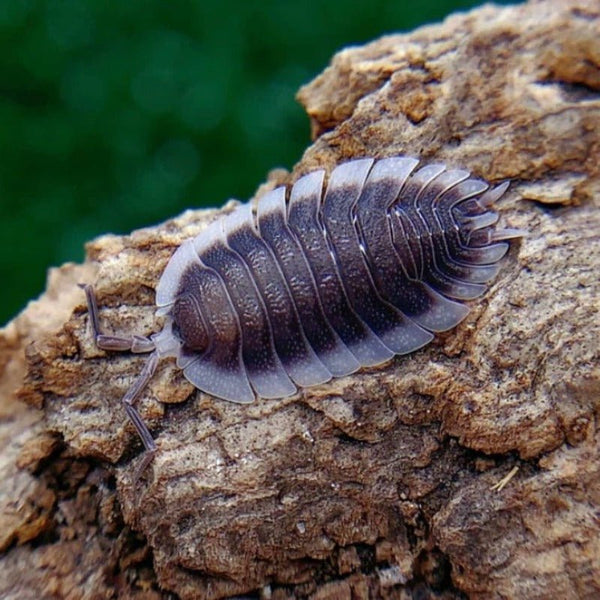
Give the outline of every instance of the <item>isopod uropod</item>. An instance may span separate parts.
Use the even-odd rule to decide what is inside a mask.
[[[363,158],[340,164],[331,173],[325,186],[325,170],[318,170],[301,177],[289,190],[282,186],[261,197],[254,208],[251,202],[240,206],[176,249],[161,277],[156,292],[157,314],[166,316],[163,329],[149,338],[109,336],[100,333],[97,304],[91,286],[84,286],[96,342],[102,349],[152,353],[140,375],[122,400],[147,450],[141,470],[147,465],[157,447],[133,403],[150,379],[161,357],[175,357],[186,378],[197,388],[220,398],[244,404],[257,397],[276,398],[292,395],[300,388],[317,385],[421,348],[433,338],[433,334],[455,327],[470,311],[461,301],[474,299],[485,292],[512,240],[524,234],[520,230],[495,228],[498,217],[491,207],[509,186],[505,183],[491,189],[481,180],[470,178],[467,170],[448,169],[442,164],[430,164],[417,169],[418,159],[400,156],[383,159]]]

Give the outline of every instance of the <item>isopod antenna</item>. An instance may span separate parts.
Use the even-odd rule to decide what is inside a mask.
[[[148,337],[138,335],[116,336],[103,334],[100,329],[98,309],[95,294],[92,286],[88,284],[80,284],[86,295],[87,305],[96,345],[101,349],[109,351],[130,351],[134,353],[144,353],[151,352],[140,374],[124,395],[122,401],[128,417],[136,429],[146,450],[144,457],[136,472],[135,479],[137,480],[152,461],[157,448],[149,429],[134,405],[136,400],[152,378],[160,358],[154,342]]]

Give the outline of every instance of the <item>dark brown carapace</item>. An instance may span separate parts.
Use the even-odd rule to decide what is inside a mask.
[[[325,172],[320,170],[301,177],[289,190],[281,186],[262,197],[255,206],[244,204],[177,248],[158,284],[156,302],[166,321],[163,330],[149,339],[109,337],[99,333],[97,310],[91,287],[85,287],[98,345],[113,350],[154,351],[143,372],[124,399],[125,405],[148,450],[154,451],[154,443],[132,402],[149,380],[160,357],[173,356],[192,385],[217,397],[236,402],[250,402],[256,397],[275,398],[293,395],[299,387],[313,386],[386,361],[396,354],[407,354],[427,344],[436,332],[448,330],[458,324],[470,310],[462,302],[484,294],[510,244],[506,241],[524,234],[520,230],[496,228],[497,216],[491,207],[507,188],[507,183],[490,190],[485,182],[470,178],[468,171],[448,169],[442,164],[431,164],[416,170],[419,160],[402,156],[376,160],[369,158],[348,161],[333,170],[325,186]]]

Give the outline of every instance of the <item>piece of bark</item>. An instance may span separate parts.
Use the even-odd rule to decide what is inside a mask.
[[[463,167],[491,181],[514,180],[500,208],[502,222],[531,232],[510,254],[489,293],[474,302],[466,322],[410,356],[304,391],[294,397],[239,406],[196,392],[169,360],[162,363],[138,406],[155,434],[159,453],[141,481],[133,482],[141,445],[124,415],[119,399],[139,372],[145,357],[102,352],[93,346],[79,280],[95,284],[104,327],[109,331],[149,333],[161,328],[153,308],[154,288],[172,251],[222,212],[192,210],[162,225],[123,237],[107,236],[89,243],[86,264],[55,270],[45,294],[0,334],[1,402],[0,453],[0,596],[10,598],[59,596],[77,598],[146,597],[217,598],[259,590],[263,598],[596,598],[600,593],[600,369],[599,362],[600,172],[600,7],[596,1],[553,0],[503,8],[487,6],[406,35],[396,35],[338,53],[327,70],[299,93],[317,137],[291,175],[275,172],[269,184],[290,182],[299,174],[355,156],[384,156],[406,153]],[[10,396],[27,370],[19,395],[28,407]],[[502,489],[493,486],[512,473]]]

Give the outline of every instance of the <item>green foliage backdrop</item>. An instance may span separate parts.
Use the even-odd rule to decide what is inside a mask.
[[[0,5],[0,231],[3,249],[0,253],[0,324],[5,322],[43,290],[47,267],[69,261],[83,260],[83,242],[105,232],[122,233],[172,217],[188,207],[220,205],[229,197],[248,198],[271,167],[294,165],[309,140],[309,122],[294,98],[297,88],[322,70],[334,52],[346,45],[362,43],[389,32],[409,30],[422,23],[439,20],[452,11],[478,4],[467,0],[423,0],[414,3],[397,0],[331,0],[322,3],[276,0],[253,2],[241,0],[128,0],[120,3],[101,0],[1,0]]]

